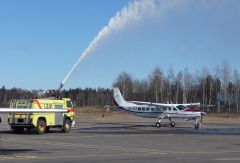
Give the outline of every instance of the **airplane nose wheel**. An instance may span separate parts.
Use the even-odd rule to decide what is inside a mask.
[[[171,127],[175,127],[175,122],[172,121],[170,124]]]
[[[195,124],[194,127],[195,129],[199,129],[199,124]]]
[[[161,127],[161,126],[160,122],[157,122],[155,126],[159,128]]]

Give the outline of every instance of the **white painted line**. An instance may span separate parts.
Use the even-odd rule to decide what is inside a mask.
[[[215,159],[212,160],[219,161],[240,161],[240,158],[217,158]]]

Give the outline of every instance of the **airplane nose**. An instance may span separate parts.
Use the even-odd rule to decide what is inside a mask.
[[[205,112],[201,112],[202,117],[203,116],[207,114]]]

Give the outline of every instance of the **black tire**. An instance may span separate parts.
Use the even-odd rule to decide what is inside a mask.
[[[171,127],[175,127],[175,122],[171,122],[170,125]]]
[[[16,134],[20,134],[23,133],[24,129],[23,127],[14,127],[12,128],[14,133]]]
[[[199,128],[199,124],[195,124],[194,127],[197,131]]]
[[[69,119],[64,119],[62,130],[62,132],[66,133],[70,132],[71,127],[71,123]]]
[[[37,134],[44,134],[46,131],[46,124],[45,120],[41,119],[39,119],[37,123],[37,125],[36,130]]]
[[[161,126],[160,122],[157,122],[155,126],[159,128],[161,127]]]

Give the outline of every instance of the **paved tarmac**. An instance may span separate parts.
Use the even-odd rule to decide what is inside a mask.
[[[134,119],[126,117],[118,119],[109,117],[97,117],[93,118],[77,120],[76,127],[72,129],[70,133],[65,134],[56,129],[50,130],[49,134],[37,135],[32,132],[26,132],[22,134],[13,134],[5,122],[0,126],[0,162],[15,162],[22,163],[31,162],[35,163],[42,162],[46,163],[49,162],[96,162],[101,163],[112,162],[116,163],[123,162],[131,163],[154,162],[178,163],[195,162],[240,162],[240,123],[236,121],[229,122],[215,121],[208,121],[203,124],[199,130],[193,129],[193,123],[181,121],[177,122],[175,129],[168,126],[159,129],[154,127],[154,119]]]

